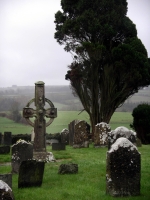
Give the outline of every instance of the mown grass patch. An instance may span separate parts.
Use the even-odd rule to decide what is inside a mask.
[[[52,124],[46,128],[46,132],[49,133],[56,133],[60,132],[65,128],[69,129],[68,128],[68,124],[72,121],[76,119],[80,120],[84,120],[88,123],[90,124],[90,122],[88,114],[86,112],[82,112],[80,115],[78,111],[58,111],[58,115],[57,118],[55,118]],[[6,118],[4,118],[0,117],[0,132],[4,133],[4,132],[8,131],[13,133],[11,134],[26,134],[26,133],[30,134],[34,128],[29,125],[25,125],[13,122],[13,121]],[[111,119],[110,124],[112,130],[118,127],[119,126],[124,126],[128,128],[130,128],[130,124],[131,124],[133,120],[132,116],[130,112],[115,112]]]
[[[106,173],[106,156],[107,148],[94,148],[92,143],[89,148],[75,149],[68,145],[66,146],[66,150],[60,151],[52,151],[52,146],[47,146],[47,151],[51,151],[54,155],[58,162],[46,163],[44,172],[43,183],[41,187],[26,188],[22,189],[18,189],[18,175],[13,174],[13,190],[16,200],[30,200],[34,199],[39,200],[95,200],[102,199],[107,200],[111,200],[117,199],[110,196],[105,194],[106,188],[106,181],[105,177]],[[150,200],[150,153],[150,145],[144,145],[138,149],[141,154],[141,195],[136,197],[116,198],[119,200]],[[68,175],[62,175],[58,174],[59,165],[63,163],[74,163],[78,164],[79,169],[77,174]],[[9,173],[11,170],[11,166],[0,166],[0,173]],[[6,161],[10,155],[5,155],[7,157]]]

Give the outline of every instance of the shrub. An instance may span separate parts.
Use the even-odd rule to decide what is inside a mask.
[[[150,142],[150,105],[146,104],[141,104],[139,105],[135,108],[134,108],[132,113],[133,119],[133,123],[129,125],[131,126],[129,127],[133,128],[136,131],[137,135],[138,138],[142,140],[140,141],[144,144],[149,144]]]

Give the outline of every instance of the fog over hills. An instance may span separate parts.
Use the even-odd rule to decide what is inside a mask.
[[[51,86],[47,85],[46,87],[45,85],[45,97],[52,101],[56,107],[60,110],[77,110],[79,111],[83,109],[83,108],[78,98],[79,97],[74,96],[70,87],[71,86],[65,85],[56,85],[58,86],[53,85]],[[35,86],[22,86],[12,85],[12,87],[0,87],[0,111],[10,110],[11,105],[14,101],[18,102],[20,110],[26,105],[28,101],[34,98],[35,92]],[[116,110],[118,111],[132,111],[134,107],[135,107],[139,104],[144,103],[150,103],[150,86],[139,90],[139,92],[135,94],[131,97],[127,99],[123,106],[122,106]]]

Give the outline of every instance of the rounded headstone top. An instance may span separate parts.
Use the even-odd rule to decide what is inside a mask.
[[[0,181],[0,189],[4,189],[6,191],[10,190],[11,192],[12,190],[8,185],[8,184],[1,180]]]
[[[34,84],[37,85],[43,85],[46,84],[42,81],[38,81]]]
[[[111,148],[108,152],[110,153],[116,151],[121,147],[125,148],[129,148],[131,151],[136,150],[137,150],[137,147],[127,139],[123,137],[121,137],[117,139],[115,143],[111,146]]]

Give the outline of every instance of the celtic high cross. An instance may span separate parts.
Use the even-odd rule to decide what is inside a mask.
[[[34,131],[35,135],[34,142],[33,146],[34,152],[46,152],[46,127],[50,125],[53,121],[56,116],[57,118],[57,110],[49,99],[45,98],[45,90],[44,85],[45,83],[41,81],[39,81],[35,83],[35,98],[34,98],[28,102],[25,108],[23,108],[23,116],[27,121],[30,125],[34,127]],[[32,108],[29,107],[34,101],[36,108],[36,110]],[[46,109],[44,109],[45,103],[46,102],[49,104],[50,108]],[[35,121],[33,122],[28,118],[33,118],[31,117],[35,117]],[[45,117],[50,118],[48,122],[46,122]]]

